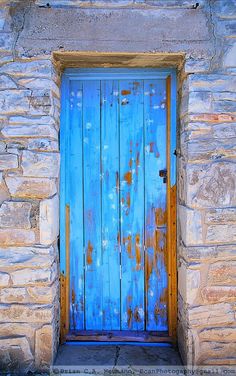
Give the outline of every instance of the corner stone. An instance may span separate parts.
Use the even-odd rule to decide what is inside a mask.
[[[36,357],[35,361],[36,363],[36,367],[41,370],[49,367],[51,364],[53,360],[53,329],[51,325],[44,325],[44,326],[36,331],[35,342],[35,351]]]
[[[40,203],[40,214],[39,218],[40,226],[40,243],[44,245],[49,245],[53,243],[56,239],[58,235],[59,231],[59,200],[57,195],[56,194],[53,198],[44,200]]]

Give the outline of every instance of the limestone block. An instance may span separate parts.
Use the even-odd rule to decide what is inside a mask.
[[[185,245],[187,246],[200,245],[204,243],[203,238],[203,228],[202,213],[198,211],[190,209],[181,205],[180,205],[178,209],[178,215],[180,226],[180,230],[181,238]]]
[[[34,347],[34,343],[33,343],[35,331],[35,327],[31,324],[21,323],[2,323],[4,324],[0,324],[0,338],[3,337],[23,337],[27,335],[27,339],[29,340],[30,346]]]
[[[33,139],[29,140],[27,147],[28,150],[37,151],[42,151],[55,152],[59,152],[59,146],[58,141],[51,140],[47,139],[42,139]]]
[[[236,246],[231,245],[225,246],[211,246],[207,245],[209,246],[199,247],[188,247],[180,246],[179,249],[179,256],[188,262],[200,262],[204,263],[206,261],[215,260],[213,261],[222,260],[222,261],[229,260],[236,260]]]
[[[45,90],[49,90],[51,91],[59,97],[60,97],[60,93],[59,88],[52,79],[44,78],[21,78],[19,79],[18,80],[18,84],[28,89],[30,89],[34,92],[40,91],[45,92]]]
[[[30,212],[32,207],[31,203],[27,202],[16,202],[6,201],[1,205],[0,210],[0,227],[7,228],[16,228],[29,229],[31,228],[30,217]]]
[[[217,328],[211,328],[203,329],[199,334],[199,336],[200,340],[205,341],[227,342],[236,342],[236,328],[234,327],[230,327],[226,328],[224,327],[221,327]]]
[[[191,267],[182,261],[178,270],[178,288],[179,292],[185,303],[190,305],[194,304],[197,300],[199,292],[201,278],[199,267],[199,265],[191,266]]]
[[[5,245],[3,246],[12,245],[30,245],[34,243],[35,243],[35,235],[34,231],[27,229],[0,229],[0,245]]]
[[[6,183],[12,197],[23,198],[38,198],[36,199],[45,198],[51,196],[55,194],[57,190],[56,185],[54,179],[43,178],[10,177],[6,177]]]
[[[10,195],[6,185],[3,178],[3,175],[0,171],[0,205],[6,200],[10,198]]]
[[[201,291],[201,295],[204,302],[209,304],[213,304],[221,302],[234,302],[236,299],[236,286],[211,286],[209,287],[204,287]]]
[[[212,94],[207,92],[190,92],[189,94],[188,109],[188,113],[208,113],[212,112]]]
[[[36,357],[35,359],[36,365],[39,369],[43,369],[48,367],[52,364],[53,358],[53,336],[54,334],[52,325],[44,325],[44,326],[36,331],[35,340],[35,353]]]
[[[51,126],[55,125],[55,119],[54,121],[53,117],[44,115],[33,116],[30,114],[27,116],[10,116],[9,119],[9,126],[24,126],[29,125],[27,126],[37,125],[35,126],[44,125],[51,125]]]
[[[232,207],[236,205],[236,192],[235,188],[236,184],[236,164],[229,162],[217,162],[207,165],[189,165],[186,171],[187,175],[187,179],[186,184],[188,188],[187,193],[187,205],[191,207],[198,207],[202,208],[207,207]]]
[[[34,247],[30,246],[26,247],[19,247],[15,246],[17,247],[0,248],[0,260],[1,270],[8,271],[19,269],[27,268],[36,269],[49,269],[53,263],[55,259],[55,252],[53,247],[46,248]]]
[[[214,262],[214,263],[210,265],[208,273],[208,285],[236,285],[236,261],[230,260],[232,261],[222,261]]]
[[[22,163],[23,175],[27,176],[38,177],[58,177],[59,173],[59,154],[57,153],[39,153],[28,151],[23,151],[22,158]]]
[[[51,322],[53,318],[53,307],[46,306],[32,305],[25,305],[14,304],[10,305],[0,305],[0,320],[2,323],[7,322],[17,322],[44,323]]]
[[[9,285],[10,278],[9,274],[0,272],[0,286],[1,288]]]
[[[0,67],[0,73],[6,73],[12,76],[17,77],[28,77],[47,78],[51,76],[52,72],[52,62],[49,60],[44,59],[40,60],[27,60],[27,59],[24,61],[10,62],[10,63],[3,65],[5,66]]]
[[[14,373],[25,372],[30,368],[33,363],[33,356],[27,338],[25,337],[7,338],[0,339],[0,370],[5,371],[13,371]]]
[[[236,67],[236,43],[234,43],[228,50],[224,57],[223,61],[223,65],[225,68]]]
[[[58,137],[57,130],[56,132],[55,128],[49,125],[23,125],[19,126],[7,126],[3,128],[1,132],[2,132],[3,136],[7,138],[22,138],[43,137],[41,138],[46,137],[57,139]]]
[[[52,304],[55,299],[56,295],[58,292],[58,287],[56,282],[52,285],[48,286],[38,286],[16,287],[9,287],[1,288],[0,293],[0,303],[5,304],[19,303],[30,304]]]
[[[190,326],[195,327],[207,327],[211,326],[222,325],[226,326],[235,323],[234,311],[229,303],[221,303],[217,304],[210,304],[201,306],[193,307],[188,310],[188,318]]]
[[[3,90],[5,91],[0,91],[0,110],[1,114],[9,115],[12,114],[18,114],[18,115],[27,113],[29,110],[29,105],[30,91],[28,90]]]
[[[196,359],[196,364],[203,365],[218,365],[225,364],[229,365],[229,359],[234,359],[235,361],[236,353],[236,346],[235,342],[229,343],[225,343],[214,341],[204,341],[200,343],[199,353]],[[226,359],[227,363],[221,363],[223,362],[221,361],[225,362]]]
[[[205,239],[206,243],[216,244],[221,243],[219,244],[235,243],[236,241],[236,225],[229,224],[223,225],[211,225],[207,227],[206,235]]]
[[[32,95],[30,99],[30,107],[31,113],[35,113],[43,115],[48,115],[51,113],[53,104],[51,101],[51,98],[49,94],[44,96],[37,95],[39,96],[34,95],[34,96]]]
[[[214,93],[221,92],[235,92],[236,79],[235,76],[231,76],[224,74],[210,74],[202,75],[198,74],[196,75],[189,75],[188,78],[189,85],[188,87],[190,92],[194,91],[198,91],[196,92],[202,91],[213,92],[215,96],[216,94]]]
[[[206,211],[205,216],[205,223],[208,224],[236,224],[236,210],[233,208],[225,208],[223,209],[211,209]]]
[[[18,168],[18,159],[17,155],[11,154],[1,154],[0,157],[0,170],[2,170],[13,169]]]
[[[23,269],[11,272],[11,277],[13,285],[14,286],[24,286],[31,285],[33,286],[39,284],[49,284],[55,276],[55,273],[50,269],[46,270],[42,269],[38,269],[34,270],[27,268],[28,269]]]
[[[41,201],[40,206],[39,229],[40,227],[40,243],[44,245],[49,245],[53,243],[56,239],[59,233],[59,200],[57,195],[56,195],[52,198]]]
[[[0,86],[1,90],[6,89],[16,89],[17,87],[16,83],[8,76],[4,75],[0,75]]]

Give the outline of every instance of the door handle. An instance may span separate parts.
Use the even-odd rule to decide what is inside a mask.
[[[163,178],[163,183],[165,184],[167,181],[167,169],[162,169],[164,170],[159,170],[159,176]]]

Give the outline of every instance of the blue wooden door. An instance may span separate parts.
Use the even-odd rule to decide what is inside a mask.
[[[83,77],[78,74],[66,79],[64,85],[64,105],[66,109],[62,124],[61,137],[63,141],[62,152],[61,224],[65,221],[64,208],[66,203],[70,208],[70,330],[82,330],[167,331],[167,260],[166,237],[166,185],[158,171],[166,169],[166,120],[167,116],[166,99],[166,78],[144,77],[140,74],[130,78],[117,75]],[[61,229],[61,247],[64,248],[65,238],[63,224]]]

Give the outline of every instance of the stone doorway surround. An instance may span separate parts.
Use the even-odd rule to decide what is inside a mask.
[[[178,234],[177,244],[178,256],[178,344],[184,363],[196,365],[236,365],[236,334],[235,323],[236,227],[235,208],[236,204],[235,125],[235,46],[232,29],[236,11],[230,2],[204,0],[196,9],[189,0],[180,6],[173,1],[168,8],[143,1],[145,13],[139,6],[109,10],[106,18],[92,8],[80,10],[70,0],[71,8],[49,9],[43,0],[11,2],[2,0],[3,7],[0,12],[0,83],[0,121],[1,129],[0,152],[0,246],[0,368],[6,370],[38,370],[47,368],[54,360],[59,340],[59,286],[58,251],[59,195],[58,186],[60,159],[58,136],[60,121],[60,73],[64,66],[81,66],[88,64],[89,56],[93,56],[93,66],[138,66],[177,67],[179,74],[179,119],[177,137],[178,183],[177,220]],[[86,32],[80,36],[79,51],[71,52],[79,39],[69,33],[66,41],[60,35],[60,26],[66,13],[67,20],[73,20],[73,15],[79,12],[81,24],[92,18],[102,28],[105,23],[122,21],[134,25],[142,23],[151,9],[150,23],[154,19],[151,29],[149,22],[147,30],[153,30],[165,16],[168,21],[163,27],[161,40],[155,40],[147,33],[142,40],[142,34],[129,34],[126,41],[115,34],[107,45],[94,34],[95,45],[86,38]],[[53,35],[45,47],[45,39],[55,27],[58,36]],[[120,53],[96,52],[89,51],[129,51]],[[107,12],[105,1],[101,12]],[[73,23],[68,22],[68,28],[73,27]],[[91,12],[97,12],[96,18]]]

